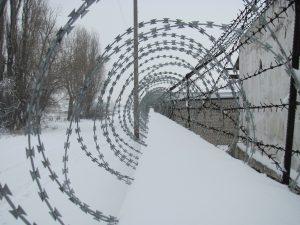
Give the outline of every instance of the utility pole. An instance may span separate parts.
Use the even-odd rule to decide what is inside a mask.
[[[284,170],[283,176],[282,183],[285,184],[289,185],[290,172],[291,164],[292,152],[294,133],[295,115],[296,111],[297,91],[295,87],[295,82],[292,76],[290,79],[290,86],[289,103],[288,118],[287,125],[286,142],[285,149],[284,164],[285,172]],[[300,47],[300,34],[299,36],[300,28],[300,0],[296,0],[295,3],[295,17],[294,34],[293,47],[292,66],[293,68],[298,70],[299,69]]]
[[[138,74],[138,65],[139,67],[138,60],[138,5],[137,0],[132,0],[134,1],[133,5],[134,3],[134,88],[133,92],[134,98],[134,135],[136,139],[139,139],[139,100],[138,85],[139,81]]]

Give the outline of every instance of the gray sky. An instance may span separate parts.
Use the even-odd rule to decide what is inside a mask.
[[[139,21],[147,21],[154,18],[163,18],[182,19],[185,21],[192,21],[197,20],[201,22],[209,21],[213,21],[218,24],[228,23],[237,16],[238,10],[243,8],[242,0],[162,0],[139,0]],[[99,34],[102,47],[103,48],[108,44],[119,34],[124,32],[127,28],[133,24],[133,0],[101,0],[100,2],[91,6],[90,11],[78,24],[83,25],[88,29],[97,31]],[[77,9],[82,3],[82,0],[49,0],[50,5],[53,7],[58,8],[58,21],[60,25],[66,23],[68,14],[75,8]]]
[[[209,21],[213,21],[217,24],[228,24],[235,18],[239,11],[243,6],[242,0],[170,0],[139,0],[139,21],[148,21],[152,19],[160,19],[164,18],[181,19],[186,22],[195,21],[204,22]],[[100,42],[102,50],[109,44],[113,42],[116,36],[125,32],[133,23],[133,0],[101,0],[100,2],[91,6],[90,11],[85,17],[77,22],[76,25],[85,26],[87,29],[99,32]],[[58,22],[61,27],[68,21],[68,16],[75,7],[77,9],[82,4],[82,0],[49,0],[50,5],[53,7],[58,8]],[[192,33],[183,33],[183,34],[193,38],[203,44],[207,43],[210,47],[212,42],[206,42],[199,32],[193,35]],[[122,81],[116,86],[117,92],[113,94],[113,98],[116,98],[124,82],[127,75],[122,75]],[[184,74],[190,71],[189,69],[176,67],[168,70]],[[109,71],[112,64],[115,60],[113,59],[105,65],[106,70]],[[189,58],[189,63],[195,66],[198,62]],[[221,33],[212,33],[215,31],[211,31],[210,35],[215,35]],[[131,86],[126,90],[131,90]],[[178,57],[181,54],[176,53]]]

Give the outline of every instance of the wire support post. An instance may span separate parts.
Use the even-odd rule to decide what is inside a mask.
[[[190,82],[189,80],[185,81],[187,82],[187,96],[186,105],[188,117],[187,125],[190,130],[191,126],[191,122],[190,107]]]
[[[289,185],[290,181],[290,173],[291,165],[292,151],[294,135],[295,117],[296,110],[297,104],[297,90],[296,90],[294,78],[291,75],[290,82],[289,102],[288,117],[287,124],[286,141],[285,150],[284,163],[284,167],[285,171],[283,173],[282,183],[288,185]],[[299,44],[300,38],[299,34],[300,30],[300,0],[296,0],[295,3],[295,19],[294,32],[293,49],[292,66],[293,68],[298,70],[299,68],[300,48],[300,42]]]
[[[139,75],[138,68],[138,22],[138,2],[137,0],[133,0],[134,10],[134,92],[134,135],[137,140],[138,140],[140,135],[139,134],[139,97],[138,88],[139,80],[138,73]]]

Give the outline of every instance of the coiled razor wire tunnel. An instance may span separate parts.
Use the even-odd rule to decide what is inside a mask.
[[[55,57],[63,38],[71,32],[76,22],[88,13],[88,9],[100,0],[85,0],[79,8],[72,11],[69,16],[69,21],[58,32],[41,64],[35,81],[31,100],[28,106],[28,122],[26,128],[26,134],[28,138],[28,145],[26,149],[26,156],[30,163],[30,173],[33,181],[37,186],[40,199],[49,209],[52,219],[61,224],[66,224],[63,217],[47,193],[47,187],[40,182],[41,174],[36,161],[36,152],[42,156],[42,164],[60,191],[84,213],[88,214],[98,221],[110,224],[118,224],[118,218],[104,214],[101,209],[92,209],[85,200],[78,197],[69,177],[69,170],[68,163],[71,146],[71,136],[75,136],[81,149],[91,162],[105,170],[117,179],[129,185],[133,182],[134,178],[118,170],[109,164],[102,151],[102,145],[99,140],[103,136],[118,160],[131,169],[136,170],[142,152],[138,146],[147,146],[148,119],[149,109],[153,108],[157,111],[171,118],[175,118],[186,123],[188,127],[198,127],[211,131],[216,135],[226,135],[231,138],[233,147],[240,140],[246,147],[246,162],[250,161],[255,151],[259,151],[268,157],[276,166],[279,171],[285,172],[279,160],[275,157],[275,153],[285,151],[285,147],[277,144],[265,143],[256,137],[256,128],[252,111],[256,110],[277,112],[288,109],[289,104],[279,99],[275,102],[262,102],[258,105],[254,105],[249,102],[242,84],[256,77],[262,76],[268,71],[272,71],[278,68],[284,68],[287,76],[293,77],[295,81],[295,86],[299,93],[300,85],[291,63],[293,57],[283,46],[274,31],[275,23],[279,22],[288,16],[287,12],[295,10],[295,0],[285,1],[277,12],[270,16],[265,13],[269,7],[277,2],[268,0],[244,1],[245,7],[231,23],[227,25],[210,22],[187,21],[166,18],[147,21],[139,23],[139,71],[140,81],[138,87],[140,103],[140,140],[134,137],[133,126],[133,43],[133,28],[129,28],[123,33],[117,36],[99,57],[93,68],[85,77],[84,84],[77,96],[73,112],[66,133],[66,138],[64,146],[62,177],[51,167],[51,163],[47,156],[47,147],[43,142],[40,124],[41,113],[39,102],[42,93],[44,82],[47,77],[50,63]],[[80,116],[85,96],[91,81],[103,66],[109,67],[106,80],[98,97],[97,106],[93,122],[93,138],[96,155],[88,148],[80,128]],[[265,68],[257,68],[254,73],[239,75],[235,63],[237,53],[246,46],[255,43],[260,49],[274,57],[273,64]],[[0,198],[6,200],[11,208],[10,212],[16,219],[20,219],[26,224],[34,224],[27,217],[24,209],[11,200],[12,193],[7,185],[0,184]],[[221,115],[224,120],[228,120],[233,124],[236,131],[229,130],[211,125],[197,119],[198,114],[208,109]],[[234,99],[233,104],[226,108],[217,101],[212,101],[212,98],[220,100],[224,91],[230,92]],[[270,32],[274,45],[263,41],[258,37],[265,32]],[[218,37],[212,34],[218,29],[222,34]],[[300,174],[298,170],[298,177],[294,180],[290,177],[294,186]],[[300,154],[299,150],[292,150],[293,154]],[[36,137],[38,144],[34,146],[33,141]],[[98,119],[99,113],[104,114],[103,118]],[[254,27],[255,20],[259,22]],[[239,111],[239,116],[233,113]]]

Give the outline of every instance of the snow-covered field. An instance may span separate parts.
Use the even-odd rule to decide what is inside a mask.
[[[74,138],[71,147],[69,166],[71,183],[75,190],[76,194],[92,208],[119,217],[121,225],[197,225],[201,224],[218,225],[278,225],[295,225],[300,223],[300,197],[290,192],[288,188],[256,172],[241,162],[232,158],[224,152],[210,144],[191,132],[162,116],[151,111],[149,124],[148,147],[142,148],[143,154],[135,174],[115,160],[107,145],[102,141],[103,152],[108,162],[124,173],[135,177],[134,183],[129,187],[95,165],[82,153]],[[34,221],[38,224],[57,224],[49,215],[47,207],[40,200],[37,194],[37,187],[32,183],[29,171],[30,167],[25,154],[26,138],[22,136],[1,136],[0,141],[0,180],[2,185],[7,183],[13,193],[12,199],[24,208],[30,221]],[[62,194],[48,176],[48,172],[40,167],[43,186],[47,189],[50,201],[62,213],[62,218],[66,224],[100,224],[91,217],[83,213]],[[47,148],[47,153],[54,169],[61,175],[62,166],[63,146],[66,137],[65,132],[68,123],[61,122],[50,124],[57,129],[48,128],[43,134],[43,139]],[[10,208],[5,201],[0,201],[0,224],[23,224],[7,212]],[[91,121],[82,121],[82,133],[90,150],[94,148]]]
[[[72,135],[71,148],[68,165],[71,184],[79,198],[90,206],[91,209],[98,210],[108,215],[118,216],[122,203],[127,192],[128,186],[100,168],[88,158],[82,151],[76,140],[76,136]],[[30,163],[26,158],[25,148],[27,144],[27,140],[25,136],[2,136],[0,139],[0,152],[1,156],[0,161],[0,180],[2,185],[7,184],[11,190],[13,194],[12,200],[17,204],[21,205],[27,213],[29,221],[38,223],[38,225],[57,224],[49,214],[49,210],[44,203],[42,203],[38,194],[36,184],[33,183],[29,172],[30,168]],[[48,171],[39,163],[39,168],[42,184],[48,193],[51,204],[62,214],[62,218],[65,224],[100,224],[91,216],[85,214],[76,206],[59,190],[57,185],[50,180]],[[66,130],[69,122],[53,122],[43,133],[42,137],[46,149],[46,153],[51,163],[52,167],[61,178],[60,180],[63,182],[62,170],[63,166],[62,158],[64,153],[64,143],[66,140]],[[128,169],[115,159],[109,148],[109,145],[100,139],[100,146],[106,160],[116,168],[131,176],[132,171]],[[13,216],[7,211],[11,209],[5,201],[0,201],[0,225],[24,224],[19,220],[15,220]],[[96,148],[93,139],[92,122],[84,120],[81,123],[81,128],[85,143],[90,151]],[[38,162],[41,157],[36,150],[36,156]],[[97,156],[95,149],[94,154]]]

